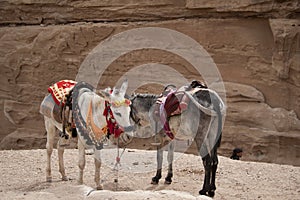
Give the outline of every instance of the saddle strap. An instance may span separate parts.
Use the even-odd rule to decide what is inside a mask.
[[[72,112],[72,96],[73,90],[74,89],[70,90],[68,94],[65,96],[66,100],[64,104],[63,103],[61,100],[60,106],[62,107],[61,116],[62,114],[63,137],[64,135],[67,140],[69,136],[75,137],[77,136],[76,131],[72,130],[76,127],[74,127],[74,122]],[[68,129],[67,133],[66,130],[66,129]]]
[[[124,131],[117,123],[113,115],[113,113],[110,107],[110,103],[107,101],[105,101],[105,108],[103,114],[106,118],[108,134],[108,137],[110,134],[114,135],[115,138],[118,138]]]

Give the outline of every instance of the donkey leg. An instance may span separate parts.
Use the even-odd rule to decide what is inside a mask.
[[[46,181],[48,182],[52,182],[51,167],[51,157],[53,150],[53,146],[55,134],[56,129],[54,125],[51,123],[50,119],[45,117],[45,126],[47,133],[47,141],[46,145],[47,153],[47,158],[46,175]]]
[[[62,179],[63,181],[67,181],[68,179],[65,172],[64,161],[63,156],[65,148],[66,147],[61,146],[59,142],[57,144],[58,155],[59,161],[59,172],[61,173]]]
[[[94,180],[96,184],[96,189],[98,190],[102,190],[103,188],[103,187],[100,183],[100,173],[101,163],[100,150],[95,150],[94,154],[95,170],[95,175]]]
[[[80,139],[78,137],[78,144],[79,156],[79,160],[78,164],[79,168],[79,171],[78,184],[83,184],[83,171],[85,167],[85,149],[84,145]]]
[[[213,197],[214,197],[216,188],[215,181],[217,166],[218,165],[212,165],[211,168],[211,181],[208,193],[208,196]]]
[[[168,163],[168,173],[165,179],[165,184],[171,184],[172,182],[173,173],[173,169],[172,165],[174,157],[174,143],[173,141],[168,144],[168,153],[167,157]]]
[[[207,195],[208,190],[209,192],[210,187],[211,171],[211,167],[212,169],[211,165],[212,161],[211,163],[211,157],[208,155],[203,158],[203,163],[205,171],[205,174],[203,186],[201,190],[199,192],[200,195]]]
[[[163,154],[163,149],[158,147],[157,150],[157,170],[156,174],[152,179],[151,184],[155,184],[154,185],[158,184],[159,181],[162,176],[162,170]]]
[[[216,188],[215,181],[216,177],[216,173],[218,164],[218,158],[216,153],[215,156],[214,155],[213,160],[211,168],[211,177],[210,188],[208,192],[208,194],[210,197],[214,197]]]

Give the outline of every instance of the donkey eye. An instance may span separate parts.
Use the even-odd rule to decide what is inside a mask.
[[[122,116],[121,113],[117,112],[114,112],[114,114],[120,117]]]

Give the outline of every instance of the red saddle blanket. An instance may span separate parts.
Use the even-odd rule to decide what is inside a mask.
[[[173,134],[169,125],[169,117],[180,114],[185,110],[187,109],[187,106],[189,102],[189,99],[184,92],[180,91],[170,92],[167,96],[164,96],[158,99],[156,103],[156,109],[155,114],[156,112],[159,116],[160,117],[156,118],[162,122],[165,133],[172,139],[174,139],[174,134]]]
[[[168,95],[166,100],[163,106],[166,112],[168,118],[169,117],[175,115],[181,114],[187,107],[189,100],[184,93],[185,92],[180,92],[176,91],[178,92],[173,93],[170,95]]]
[[[59,106],[62,101],[62,105],[64,105],[66,101],[66,97],[65,97],[73,88],[77,82],[72,80],[62,80],[54,84],[48,88],[48,92],[51,93],[52,96],[56,104]]]
[[[173,92],[167,95],[166,100],[164,101],[158,100],[163,107],[165,111],[167,116],[165,117],[170,117],[172,116],[181,114],[182,112],[186,110],[190,101],[190,100],[186,93],[187,92],[192,95],[202,89],[199,87],[195,87],[197,88],[191,88],[193,89],[186,91],[188,90],[182,91],[183,90]]]
[[[202,89],[200,88],[202,87],[195,87],[190,90],[186,91],[174,91],[167,94],[167,96],[163,96],[157,100],[156,104],[158,105],[155,112],[159,115],[158,119],[162,122],[165,133],[173,140],[175,136],[171,130],[169,123],[169,119],[170,117],[175,115],[179,115],[187,109],[189,104],[190,100],[186,93],[187,92],[188,92],[192,95]]]

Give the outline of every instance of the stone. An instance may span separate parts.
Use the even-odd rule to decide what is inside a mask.
[[[270,19],[270,24],[274,38],[275,48],[273,52],[272,63],[272,67],[275,68],[278,74],[279,78],[284,79],[288,79],[290,75],[293,76],[294,74],[289,72],[292,67],[295,70],[299,71],[300,67],[300,63],[295,60],[299,60],[299,56],[295,52],[294,54],[295,49],[299,49],[299,43],[300,41],[298,35],[300,31],[300,19]]]
[[[32,129],[26,128],[18,128],[13,132],[2,139],[0,143],[0,149],[14,149],[18,150],[23,149],[32,149],[45,148],[46,141],[46,137],[45,133],[41,130]]]
[[[125,1],[121,0],[105,1],[54,1],[28,0],[1,1],[0,10],[0,121],[1,130],[0,135],[1,149],[45,148],[45,140],[43,118],[39,113],[39,106],[47,92],[48,86],[62,79],[75,79],[83,61],[96,46],[106,39],[125,30],[144,27],[159,27],[168,28],[184,34],[196,41],[207,51],[217,66],[225,84],[228,108],[220,153],[227,156],[235,146],[244,147],[244,159],[299,165],[299,136],[300,96],[300,50],[299,18],[299,0],[275,1],[263,0],[255,1],[247,0],[242,2],[233,0],[227,2],[202,0],[163,0],[142,2],[135,0]],[[169,66],[185,77],[189,81],[202,78],[192,65],[177,55],[156,49],[142,49],[122,55],[107,68],[98,84],[99,89],[114,85],[122,75],[135,67],[149,63],[158,63]],[[149,84],[139,87],[137,92],[160,93],[163,88],[161,85]],[[170,83],[177,82],[176,77],[169,78]],[[161,78],[166,79],[168,74],[160,73]],[[140,147],[147,147],[141,139]],[[192,154],[197,152],[192,144]],[[137,75],[142,78],[144,71]],[[174,48],[174,44],[170,44],[169,48]]]

